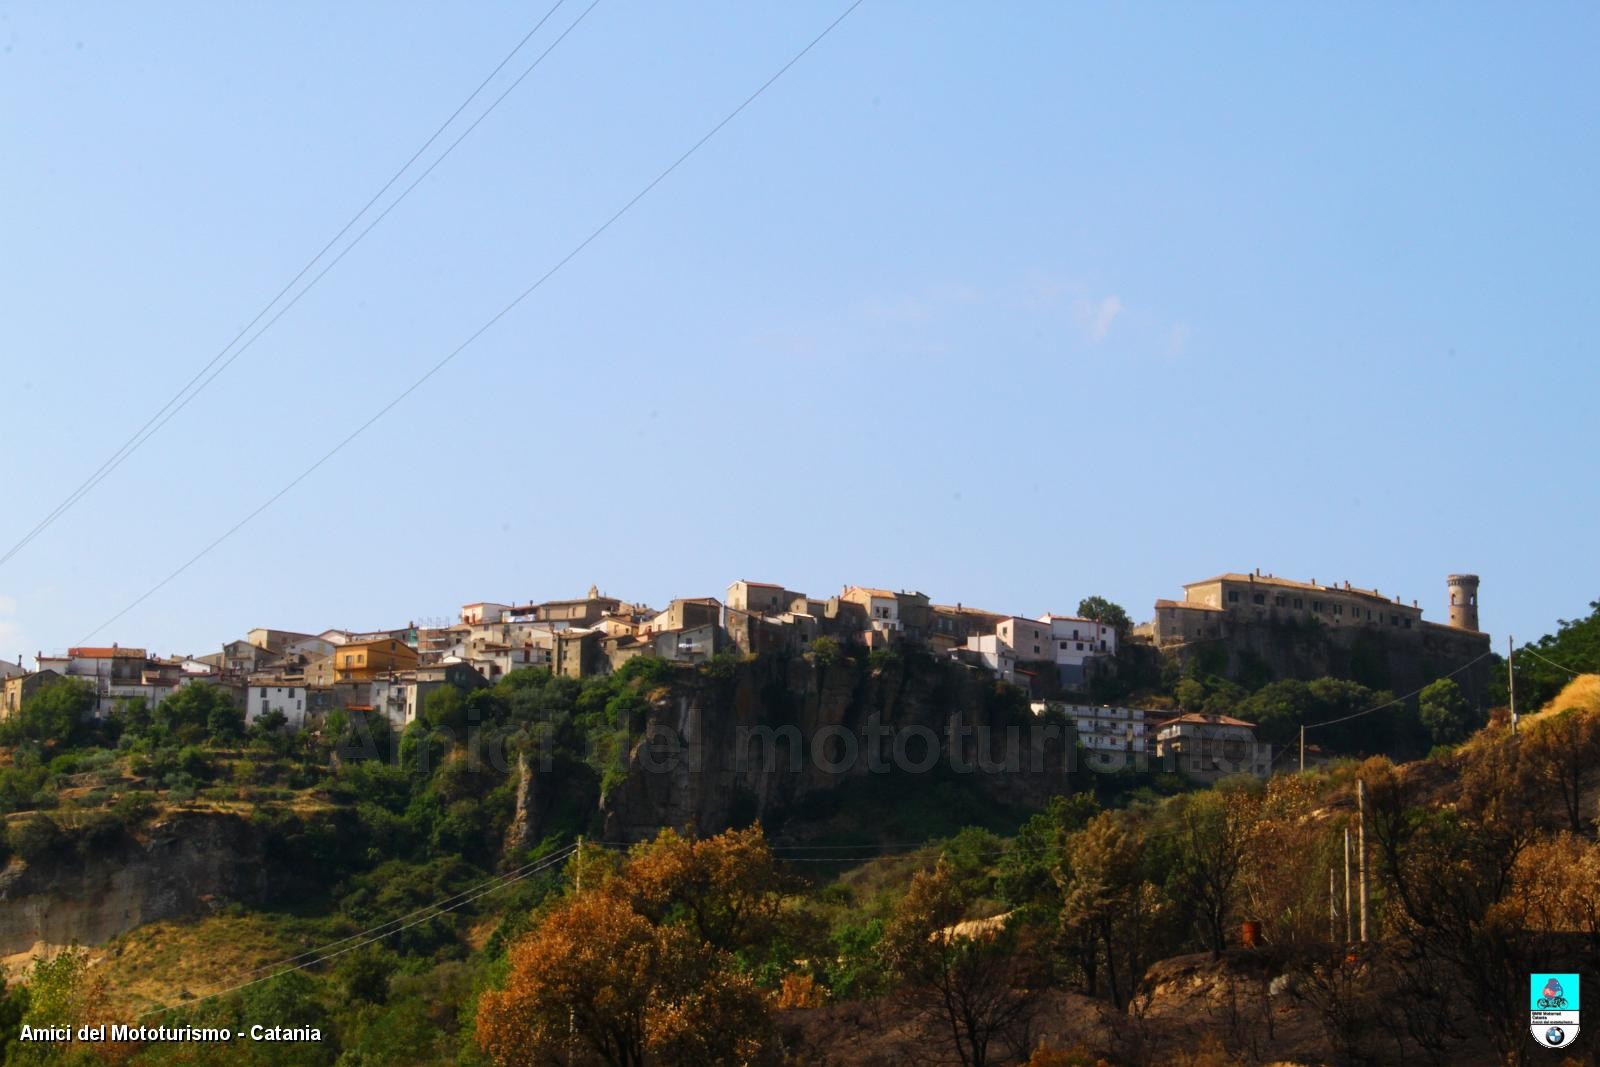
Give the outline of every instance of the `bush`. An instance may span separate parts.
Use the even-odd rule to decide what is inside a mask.
[[[11,850],[29,863],[43,859],[63,849],[67,839],[55,821],[47,816],[36,814],[12,824],[6,834],[7,844]]]
[[[186,746],[177,753],[175,765],[176,771],[186,775],[195,780],[206,780],[212,776],[212,763],[207,754],[197,746]]]
[[[816,638],[810,645],[810,651],[816,664],[825,668],[836,665],[841,660],[841,653],[838,643],[833,639],[825,636]]]
[[[111,810],[126,827],[131,828],[140,824],[156,810],[155,800],[148,794],[141,792],[131,792],[123,795],[113,804]]]

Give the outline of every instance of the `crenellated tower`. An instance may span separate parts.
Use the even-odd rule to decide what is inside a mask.
[[[1470,574],[1451,574],[1447,578],[1449,596],[1448,625],[1452,627],[1475,632],[1479,631],[1478,596],[1479,576]]]

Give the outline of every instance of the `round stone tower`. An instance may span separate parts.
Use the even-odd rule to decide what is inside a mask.
[[[1469,574],[1451,574],[1447,578],[1449,598],[1448,624],[1452,627],[1475,632],[1479,632],[1478,599],[1479,576]]]

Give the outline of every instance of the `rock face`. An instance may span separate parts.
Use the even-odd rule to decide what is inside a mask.
[[[642,736],[629,739],[626,775],[600,800],[605,835],[612,840],[638,840],[665,826],[706,834],[783,812],[813,793],[831,790],[857,777],[880,774],[915,778],[937,774],[968,775],[995,799],[1020,807],[1042,806],[1051,794],[1067,790],[1068,745],[1064,729],[1037,721],[1017,693],[958,665],[913,653],[878,661],[843,659],[826,667],[800,657],[764,656],[718,673],[685,673],[653,701]]]
[[[259,902],[268,897],[269,877],[258,840],[247,821],[237,816],[203,813],[183,813],[164,818],[102,853],[84,856],[74,852],[31,864],[15,859],[0,872],[0,958],[48,952],[71,943],[98,944],[147,922],[197,915],[228,901]]]
[[[1226,616],[1219,620],[1217,636],[1161,649],[1181,670],[1193,666],[1202,672],[1219,675],[1252,687],[1277,679],[1312,680],[1327,676],[1353,679],[1372,688],[1405,693],[1451,671],[1470,701],[1483,700],[1492,668],[1487,661],[1459,670],[1490,648],[1486,635],[1437,626],[1393,631],[1359,627],[1337,628],[1279,620],[1256,620]]]

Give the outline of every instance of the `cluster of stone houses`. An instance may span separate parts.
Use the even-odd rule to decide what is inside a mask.
[[[534,603],[480,602],[464,605],[456,623],[361,633],[337,629],[314,634],[258,628],[211,655],[163,657],[121,646],[71,648],[61,655],[39,654],[34,671],[0,660],[0,718],[15,713],[27,697],[54,678],[78,678],[92,685],[99,716],[134,697],[158,704],[182,685],[200,680],[232,690],[250,722],[277,711],[296,729],[336,708],[382,714],[400,727],[416,719],[429,694],[443,685],[463,689],[487,686],[519,668],[540,667],[570,678],[609,673],[638,655],[699,664],[720,653],[800,652],[822,637],[873,649],[905,644],[952,658],[1039,695],[1082,690],[1102,659],[1116,655],[1120,635],[1111,624],[1068,615],[1014,616],[966,606],[934,604],[926,594],[852,585],[825,599],[770,583],[739,579],[721,597],[680,597],[659,610],[619,600],[591,587],[583,597]],[[1157,600],[1153,618],[1130,635],[1166,651],[1250,636],[1250,627],[1287,623],[1324,625],[1335,637],[1379,630],[1411,638],[1460,658],[1487,649],[1488,636],[1478,630],[1478,579],[1472,575],[1450,575],[1448,623],[1425,622],[1418,606],[1350,585],[1293,581],[1258,572],[1224,574],[1185,586],[1184,601]],[[1274,770],[1272,746],[1256,741],[1252,724],[1224,716],[1037,701],[1039,715],[1056,708],[1074,723],[1092,770],[1165,765],[1203,782],[1238,773],[1265,775]]]
[[[638,655],[688,663],[702,663],[722,652],[803,651],[821,636],[876,649],[905,643],[957,659],[1024,687],[1077,688],[1098,659],[1116,654],[1118,635],[1112,625],[1054,613],[1031,619],[956,605],[933,604],[924,593],[851,586],[824,600],[774,584],[739,579],[722,596],[677,598],[660,611],[605,595],[593,586],[582,598],[531,603],[478,602],[464,605],[455,624],[359,633],[336,629],[314,634],[258,627],[210,655],[157,657],[138,647],[75,647],[60,655],[39,654],[35,671],[0,671],[0,717],[15,712],[27,696],[55,677],[78,678],[94,686],[97,714],[104,715],[125,699],[142,698],[154,705],[188,682],[203,681],[233,690],[251,721],[276,710],[297,728],[335,708],[382,713],[400,726],[415,719],[429,692],[443,684],[464,688],[489,685],[520,667],[541,667],[569,678],[608,673]]]

